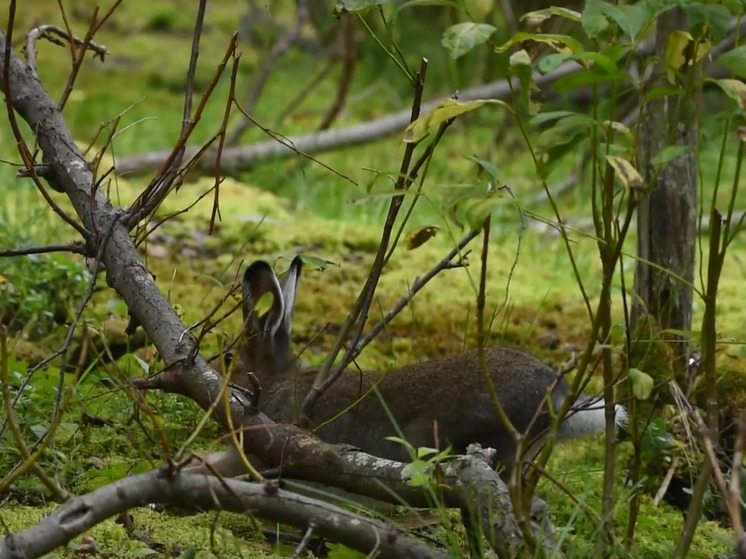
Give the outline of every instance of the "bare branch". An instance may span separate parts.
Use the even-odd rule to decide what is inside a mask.
[[[187,149],[184,147],[200,119],[208,100],[211,96],[230,58],[235,55],[237,44],[237,34],[234,33],[223,57],[215,72],[212,80],[203,94],[194,115],[189,119],[185,117],[185,125],[176,144],[162,164],[156,176],[142,194],[131,205],[128,212],[127,224],[131,228],[150,215],[162,202],[174,186],[174,180],[179,173],[177,169],[185,156],[194,162],[206,149],[206,145],[195,151]],[[185,106],[191,103],[191,97],[187,95]],[[195,40],[200,36],[195,29]]]
[[[364,123],[343,128],[326,130],[301,136],[289,137],[279,142],[273,139],[244,146],[226,148],[222,162],[223,168],[232,171],[247,169],[254,165],[270,161],[289,158],[298,153],[318,154],[344,146],[346,147],[363,144],[396,133],[401,133],[410,122],[411,111],[407,109]],[[169,156],[170,151],[161,151],[117,159],[117,174],[124,175],[148,173],[158,169]],[[490,98],[507,100],[520,86],[517,81],[500,80],[489,84],[460,91],[458,96],[461,101]],[[543,87],[550,85],[563,76],[581,71],[583,67],[574,62],[566,62],[552,72],[545,74],[536,73],[533,78],[538,86]],[[420,112],[425,113],[436,108],[438,104],[452,96],[447,96],[422,104]],[[212,172],[214,165],[212,161],[203,160],[198,167],[203,172]],[[195,153],[198,149],[187,147],[187,156]]]
[[[296,19],[292,27],[288,28],[278,39],[269,52],[263,59],[256,71],[245,102],[242,107],[247,114],[253,114],[264,87],[272,71],[279,60],[297,40],[303,27],[308,19],[309,15],[307,5],[307,0],[297,0],[297,6]],[[252,122],[249,118],[240,122],[229,134],[226,141],[227,145],[232,146],[237,144],[244,133]]]
[[[344,107],[349,92],[357,62],[357,44],[355,38],[355,18],[348,16],[343,20],[340,44],[342,44],[341,49],[344,53],[343,59],[342,70],[338,80],[337,92],[333,103],[329,108],[317,130],[324,130],[328,129],[341,112]]]
[[[198,474],[173,473],[163,469],[122,479],[88,494],[71,499],[37,524],[19,533],[6,536],[0,543],[0,558],[21,557],[38,557],[54,550],[106,519],[132,508],[150,503],[157,503],[190,508],[197,506],[210,510],[227,510],[244,514],[248,511],[268,519],[304,528],[313,523],[317,533],[334,539],[354,549],[382,557],[421,558],[446,558],[446,553],[435,550],[414,538],[408,537],[381,521],[365,518],[335,506],[279,489],[275,483],[252,483],[235,480],[226,480]]]
[[[84,40],[75,36],[71,36],[68,32],[55,25],[46,24],[38,26],[30,30],[26,36],[26,40],[25,53],[28,67],[36,74],[37,70],[36,65],[36,51],[35,44],[40,39],[45,39],[59,46],[65,46],[66,42],[71,42],[76,46],[81,47],[86,46],[103,62],[108,51],[106,47],[90,41],[86,44]]]
[[[449,253],[426,273],[423,276],[417,277],[408,291],[392,308],[356,345],[354,351],[351,355],[351,359],[355,359],[374,338],[406,307],[416,294],[438,274],[444,270],[465,265],[461,261],[454,263],[453,261],[456,256],[461,256],[461,252],[475,237],[479,235],[479,231],[470,230]]]
[[[58,252],[72,253],[82,255],[88,255],[85,245],[81,243],[71,243],[67,244],[52,245],[37,247],[16,248],[0,250],[0,257],[7,257],[22,256],[34,254],[40,254]]]

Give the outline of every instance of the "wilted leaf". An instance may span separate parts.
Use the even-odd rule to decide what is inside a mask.
[[[641,176],[635,167],[627,160],[619,156],[607,155],[606,157],[606,161],[616,172],[617,176],[628,189],[636,189],[643,188],[645,184]]]
[[[718,80],[710,80],[721,88],[723,92],[737,103],[738,107],[742,109],[746,108],[746,84],[740,80],[734,79],[720,79]]]
[[[509,41],[495,48],[495,52],[502,53],[510,49],[513,45],[523,43],[527,41],[533,41],[544,44],[548,46],[557,52],[565,54],[573,54],[585,52],[583,45],[576,39],[568,35],[519,32],[513,35]]]
[[[689,64],[695,63],[702,59],[710,50],[710,43],[706,41],[696,41],[688,31],[677,30],[670,33],[668,37],[666,48],[665,61],[668,68],[676,69],[680,69]],[[667,70],[667,77],[670,83],[675,83],[675,78],[673,70]],[[692,59],[691,53],[696,51],[696,58]],[[698,43],[695,50],[693,50],[693,44]]]
[[[404,134],[404,141],[408,143],[416,142],[423,138],[430,129],[438,126],[446,121],[468,112],[474,111],[486,104],[492,104],[501,106],[510,110],[509,106],[502,101],[494,99],[487,99],[467,101],[463,102],[452,99],[447,99],[439,104],[433,111],[421,116],[416,120],[408,125]]]
[[[406,239],[406,245],[409,250],[413,250],[421,246],[436,235],[439,232],[440,228],[435,226],[426,226],[409,233]]]
[[[337,15],[348,12],[355,12],[364,10],[368,8],[383,5],[391,0],[338,0],[335,8],[335,12]]]
[[[521,16],[520,20],[532,27],[536,27],[546,20],[553,16],[561,17],[576,22],[580,22],[581,18],[581,14],[579,12],[566,8],[557,6],[553,6],[548,8],[527,13]]]
[[[477,46],[484,44],[494,32],[497,29],[492,25],[480,23],[467,22],[454,25],[447,29],[443,34],[441,42],[444,47],[449,51],[451,58],[456,59]]]
[[[649,398],[653,388],[654,384],[653,378],[648,374],[636,368],[630,368],[628,372],[633,394],[638,400],[645,400]]]

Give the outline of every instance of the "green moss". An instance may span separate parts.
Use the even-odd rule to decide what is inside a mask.
[[[603,479],[603,445],[597,437],[559,444],[553,453],[549,466],[554,478],[561,484],[563,489],[559,491],[550,480],[543,480],[539,491],[550,501],[550,512],[560,535],[564,539],[568,558],[583,558],[595,556],[596,539],[600,536],[598,526]],[[639,557],[647,559],[669,559],[672,555],[673,547],[680,536],[684,519],[682,512],[664,503],[655,506],[651,495],[641,494],[640,499],[640,508],[636,526],[634,542],[628,553],[620,550],[613,557]],[[716,522],[701,522],[698,528],[691,549],[692,556],[712,557],[729,551],[728,541],[732,537],[727,529],[720,527]],[[621,445],[616,465],[617,479],[615,494],[616,508],[614,514],[615,531],[621,540],[626,530],[629,517],[629,489],[624,489],[623,482],[627,473],[625,465],[632,450],[627,443]],[[565,491],[569,491],[583,506],[567,496]],[[588,506],[596,512],[589,513],[584,508]]]
[[[93,543],[97,550],[96,557],[140,558],[150,550],[149,556],[162,557],[181,556],[190,546],[196,550],[198,558],[262,558],[279,557],[272,553],[272,548],[252,526],[251,520],[244,516],[227,513],[204,513],[187,516],[177,516],[167,513],[157,513],[140,507],[129,512],[132,529],[131,533],[115,519],[109,519],[97,525],[83,536],[76,538],[65,548],[56,551],[58,557],[71,558],[80,556],[79,548],[83,544]],[[17,532],[42,520],[43,516],[55,510],[55,506],[33,507],[15,504],[4,507],[0,514],[4,525],[12,532]],[[216,518],[221,521],[215,524]]]

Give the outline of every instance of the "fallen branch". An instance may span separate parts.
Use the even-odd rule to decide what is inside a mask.
[[[396,133],[401,133],[410,122],[411,111],[407,109],[369,122],[338,129],[325,130],[301,136],[277,138],[245,146],[231,147],[224,150],[222,162],[223,169],[233,172],[246,169],[260,163],[292,157],[300,152],[318,154],[344,146],[346,147],[363,144]],[[119,175],[127,175],[147,173],[160,168],[170,155],[170,150],[156,152],[117,159],[116,170]],[[464,90],[459,92],[459,100],[464,101],[486,98],[507,100],[512,93],[520,88],[518,80],[503,80]],[[536,73],[533,78],[538,86],[547,86],[564,76],[580,71],[582,67],[574,62],[566,62],[550,73],[544,75]],[[440,103],[452,97],[447,96],[422,104],[421,114],[429,112],[436,108]],[[203,158],[196,167],[205,174],[213,171],[215,162],[207,158]],[[193,157],[199,149],[195,147],[186,147],[186,157]]]
[[[335,506],[279,489],[276,482],[252,483],[235,480],[226,480],[204,475],[171,472],[164,468],[139,475],[127,477],[82,496],[72,498],[37,524],[17,534],[8,534],[0,543],[0,559],[40,557],[67,543],[103,521],[129,509],[151,503],[190,508],[198,507],[210,510],[227,510],[244,514],[249,512],[274,521],[304,528],[312,524],[316,534],[332,538],[347,546],[375,556],[420,559],[448,557],[445,553],[437,550],[414,538],[406,536],[386,523],[357,515]]]

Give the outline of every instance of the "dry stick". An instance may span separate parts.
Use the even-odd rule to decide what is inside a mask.
[[[711,212],[710,250],[707,267],[707,288],[704,296],[705,308],[702,323],[702,342],[706,406],[710,436],[718,437],[718,418],[716,350],[717,337],[716,322],[716,305],[719,281],[722,264],[720,244],[722,236],[721,228],[722,216],[713,204]],[[683,526],[672,557],[679,559],[686,557],[701,517],[704,497],[713,471],[713,464],[708,460],[704,460],[691,494],[690,502]]]
[[[40,254],[58,252],[72,253],[82,255],[87,255],[88,251],[83,243],[70,243],[66,244],[50,245],[38,247],[17,248],[0,250],[0,257],[7,257],[22,256],[34,254]]]
[[[737,433],[731,470],[728,499],[730,503],[728,508],[731,513],[731,523],[735,532],[736,540],[735,551],[738,559],[746,559],[746,535],[742,521],[741,508],[741,475],[746,447],[746,412],[742,411],[737,423]]]
[[[303,151],[296,146],[293,139],[284,136],[262,125],[252,116],[248,113],[240,106],[238,106],[239,111],[258,128],[273,139],[268,142],[273,146],[279,146],[290,151],[295,154],[303,157],[319,165],[341,178],[358,187],[357,182],[330,166],[317,159],[310,154]],[[228,148],[225,152],[228,153],[232,148]],[[225,157],[224,157],[221,163],[224,163]]]
[[[344,146],[359,145],[398,132],[407,125],[410,114],[410,110],[404,110],[370,121],[338,129],[332,129],[290,138],[278,145],[276,141],[264,141],[245,146],[237,146],[227,149],[223,163],[227,160],[233,169],[243,169],[267,161],[290,158],[294,153],[317,154]],[[466,101],[487,98],[507,100],[520,87],[516,80],[504,79],[460,91],[459,100]],[[121,174],[144,173],[158,169],[170,155],[170,151],[161,151],[141,154],[119,159],[117,172]],[[532,79],[539,88],[547,88],[561,78],[585,70],[584,66],[572,61],[563,63],[551,72],[544,74],[538,71],[532,72]],[[637,58],[650,55],[652,51],[650,43],[643,42],[634,54]],[[422,112],[429,112],[446,99],[441,98],[422,103]],[[197,148],[187,148],[187,153],[193,153]],[[203,171],[210,169],[203,160]],[[732,41],[732,37],[723,41]],[[736,22],[730,25],[735,28]]]
[[[119,220],[114,218],[110,224],[108,229],[100,240],[95,255],[91,272],[91,277],[87,291],[79,304],[75,314],[68,329],[64,342],[59,352],[60,359],[59,372],[60,376],[58,386],[53,412],[53,423],[60,410],[60,405],[64,383],[67,355],[72,342],[75,331],[84,311],[93,295],[95,289],[97,276],[101,265],[101,258],[106,246],[113,231]]]
[[[333,383],[359,354],[361,350],[357,346],[368,320],[368,315],[382,270],[388,262],[396,248],[402,230],[411,214],[408,212],[405,216],[396,235],[391,240],[391,232],[395,223],[396,215],[392,221],[388,236],[385,240],[385,245],[381,245],[384,255],[380,263],[377,267],[377,276],[369,286],[366,298],[363,302],[359,315],[356,329],[345,354],[330,377],[321,388],[322,393]],[[442,138],[445,131],[453,121],[449,120],[441,124],[432,140],[412,167],[404,180],[402,190],[408,191],[411,185],[417,177],[422,166],[429,161],[435,148]],[[397,216],[401,205],[397,210]]]
[[[216,218],[222,219],[220,214],[219,201],[220,185],[222,181],[222,167],[221,163],[224,146],[226,139],[226,134],[228,123],[235,97],[235,90],[240,57],[233,52],[233,64],[231,74],[229,91],[220,128],[217,134],[218,140],[218,145],[215,157],[215,167],[214,198],[208,230],[208,234],[212,235],[214,231],[214,226]]]
[[[194,115],[190,117],[187,125],[182,131],[176,144],[154,178],[143,193],[138,197],[128,210],[127,226],[131,228],[135,226],[143,219],[151,215],[170,192],[174,180],[179,173],[178,168],[186,153],[185,145],[201,118],[207,102],[213,93],[229,59],[235,52],[237,45],[237,35],[234,33],[224,55],[214,74],[212,79],[201,98]],[[195,27],[195,40],[199,37]],[[190,154],[190,158],[194,159],[197,154]],[[204,145],[197,153],[205,151]]]
[[[314,530],[316,526],[312,520],[309,524],[303,537],[296,547],[290,559],[297,559],[305,555],[306,550],[312,537]]]
[[[608,535],[614,533],[613,517],[614,501],[614,480],[616,441],[615,405],[614,400],[614,375],[611,350],[609,343],[612,327],[611,304],[611,290],[606,290],[598,301],[597,314],[599,321],[598,335],[603,345],[601,350],[603,385],[605,405],[604,411],[605,421],[603,490],[602,495],[602,516],[605,529],[600,534],[597,542],[599,551],[610,548],[615,543],[616,538],[610,539]],[[615,218],[614,207],[615,171],[611,165],[607,164],[602,186],[602,205],[600,215],[603,222],[602,226],[603,234],[597,243],[602,266],[602,276],[613,278],[618,258],[615,254],[617,245],[623,243],[623,238],[614,238],[617,231],[614,227]]]
[[[95,290],[96,278],[100,264],[100,257],[117,220],[112,220],[112,223],[99,246],[94,261],[94,266],[87,291],[77,309],[74,317],[69,327],[64,341],[61,347],[38,363],[29,370],[13,402],[15,405],[36,372],[56,358],[61,356],[59,369],[60,375],[54,407],[52,423],[55,423],[60,408],[64,385],[64,374],[66,357],[73,339],[73,335],[83,313]],[[7,417],[0,428],[0,436],[2,436],[7,424]],[[41,440],[31,450],[36,449]]]
[[[232,168],[241,169],[264,162],[292,157],[296,152],[317,154],[344,146],[359,145],[394,133],[398,133],[410,122],[411,110],[404,110],[384,116],[378,119],[337,129],[333,129],[287,138],[279,144],[275,141],[264,141],[245,146],[238,146],[226,149],[223,163],[229,160]],[[156,169],[170,156],[169,152],[161,151],[121,158],[118,163],[119,174],[142,173]],[[519,87],[516,81],[503,80],[465,90],[459,92],[459,100],[464,101],[484,98],[507,99],[511,96],[511,88]],[[539,87],[547,87],[562,77],[579,72],[584,68],[575,62],[565,62],[554,71],[546,74],[535,73],[533,77]],[[451,99],[451,95],[421,104],[421,113],[432,111],[446,99]],[[210,168],[203,163],[203,171]],[[188,154],[193,148],[187,148]],[[273,138],[280,136],[275,133]]]
[[[485,352],[486,336],[484,325],[485,317],[487,268],[489,248],[489,236],[491,225],[491,217],[489,214],[482,226],[483,241],[480,262],[480,272],[476,306],[477,348],[480,373],[489,395],[493,410],[502,425],[511,437],[518,445],[518,452],[522,449],[522,437],[507,414],[498,396],[496,388],[491,378]],[[515,515],[530,555],[535,552],[537,543],[531,524],[530,515],[527,515],[521,494],[520,474],[514,472],[521,470],[520,466],[513,469],[508,486],[509,492]]]
[[[7,34],[7,38],[3,55],[4,59],[3,86],[5,93],[5,100],[10,127],[17,144],[17,148],[29,175],[49,206],[69,225],[79,233],[84,239],[88,239],[89,235],[88,231],[63,210],[49,194],[36,173],[36,164],[20,129],[12,105],[13,101],[10,91],[10,60],[13,28],[15,17],[16,4],[15,0],[11,0],[9,8],[9,16]]]
[[[325,388],[340,376],[344,368],[337,367],[333,373],[329,374],[336,358],[357,320],[359,319],[368,300],[372,300],[372,292],[380,276],[382,265],[396,217],[403,201],[404,193],[407,187],[408,172],[412,156],[416,145],[410,142],[406,146],[400,167],[399,177],[394,189],[403,193],[392,198],[382,232],[382,237],[370,272],[354,308],[349,314],[342,327],[333,347],[316,376],[312,387],[303,401],[302,410],[303,414],[307,414],[313,407]],[[412,122],[419,117],[427,67],[427,59],[422,58],[420,71],[416,76],[413,83],[414,95],[410,118]],[[349,348],[346,357],[351,354]],[[350,348],[355,347],[352,343]]]
[[[72,91],[84,59],[85,53],[88,49],[93,37],[119,6],[123,0],[116,0],[101,20],[97,20],[99,7],[95,8],[91,19],[91,23],[84,38],[80,44],[80,48],[76,56],[72,40],[70,43],[73,65],[67,83],[60,99],[59,106],[60,110],[63,110]],[[101,56],[103,61],[103,54]]]
[[[303,26],[309,18],[307,0],[297,0],[297,11],[295,23],[281,35],[271,49],[268,55],[264,57],[253,78],[244,106],[246,113],[253,114],[266,84],[275,66],[280,59],[298,39]],[[251,120],[246,119],[241,121],[231,132],[228,136],[226,143],[230,146],[236,145],[241,137],[251,124]]]
[[[309,82],[279,113],[275,119],[275,126],[277,126],[290,114],[298,109],[301,104],[320,83],[326,78],[333,68],[336,61],[334,54],[329,56],[321,70]]]
[[[204,20],[206,0],[200,0],[191,43],[190,59],[187,72],[182,122],[178,143],[172,151],[172,157],[151,182],[143,193],[129,209],[134,222],[130,224],[133,226],[143,218],[151,216],[173,187],[185,155],[185,149],[186,141],[193,131],[199,118],[199,114],[192,118],[192,109],[197,62],[199,57],[199,47]],[[141,212],[135,212],[134,208],[142,201],[146,208]],[[202,105],[211,92],[210,87],[202,98]],[[146,206],[150,201],[150,207]]]
[[[167,222],[187,212],[212,192],[215,187],[213,186],[201,194],[189,204],[183,208],[166,215],[161,218],[149,229],[142,229],[136,236],[134,243],[137,248],[155,231]],[[193,159],[183,168],[184,174],[188,172],[195,160]],[[205,146],[205,152],[214,140],[213,137]],[[151,223],[152,219],[148,224],[149,225]]]
[[[153,502],[191,508],[196,505],[209,510],[229,510],[240,514],[255,511],[268,520],[296,526],[307,526],[314,521],[317,535],[337,540],[348,547],[366,552],[375,548],[380,552],[380,557],[401,557],[427,559],[445,559],[447,555],[381,521],[362,517],[336,506],[279,489],[272,483],[250,483],[197,474],[175,473],[164,468],[143,474],[123,478],[85,495],[75,497],[33,526],[14,534],[10,533],[0,541],[0,558],[23,557],[39,557],[65,545],[68,541],[121,512]]]
[[[103,61],[108,52],[105,46],[97,44],[91,41],[86,45],[83,40],[54,25],[47,24],[38,26],[32,29],[27,33],[26,38],[25,52],[27,64],[32,71],[34,75],[38,78],[36,59],[37,54],[35,44],[39,39],[45,39],[52,43],[63,47],[68,43],[81,47],[86,46],[92,50],[95,56],[99,57]],[[61,36],[66,41],[63,41],[53,35]]]
[[[392,319],[400,313],[420,290],[438,274],[442,271],[451,268],[463,266],[462,262],[452,263],[453,259],[477,236],[479,235],[479,231],[470,230],[447,255],[424,275],[416,278],[408,291],[391,309],[358,343],[355,348],[356,356],[390,323]]]
[[[337,93],[333,103],[324,117],[317,130],[323,130],[328,129],[335,120],[343,109],[349,93],[357,63],[357,46],[355,38],[355,19],[348,15],[343,22],[342,35],[342,41],[344,54],[341,74],[338,81]]]

